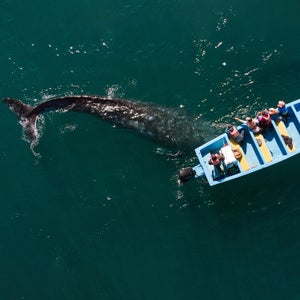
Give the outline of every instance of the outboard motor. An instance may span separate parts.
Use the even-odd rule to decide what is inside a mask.
[[[179,175],[179,183],[181,183],[181,184],[186,182],[195,177],[196,171],[192,169],[194,168],[189,167],[185,168],[184,168],[180,170]]]

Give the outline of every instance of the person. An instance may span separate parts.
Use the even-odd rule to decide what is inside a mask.
[[[257,119],[259,123],[259,126],[262,128],[272,127],[271,117],[268,110],[266,110],[266,109],[262,111],[257,113]]]
[[[276,118],[279,120],[284,120],[282,121],[287,122],[289,118],[289,113],[284,101],[283,100],[279,100],[277,106],[277,108],[269,108],[269,112],[271,116],[275,115],[279,116]]]
[[[225,131],[228,135],[231,138],[237,143],[241,145],[243,144],[244,140],[244,134],[245,132],[243,128],[240,132],[235,126],[232,125],[232,124],[228,124],[226,125],[226,129]]]
[[[243,120],[239,118],[235,117],[235,121],[236,120],[244,124],[247,124],[248,128],[254,133],[259,133],[263,132],[263,128],[259,127],[259,123],[257,119],[256,118],[246,117],[246,120]]]
[[[225,158],[223,154],[220,152],[218,153],[211,153],[211,155],[210,159],[208,163],[211,165],[214,165],[214,168],[215,166],[221,175],[223,172],[223,170],[221,168],[222,162],[223,162]]]

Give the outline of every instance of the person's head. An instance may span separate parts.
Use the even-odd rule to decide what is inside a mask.
[[[249,123],[253,122],[252,121],[252,118],[250,117],[246,117],[246,121]]]
[[[285,102],[283,100],[279,100],[278,102],[278,106],[277,104],[278,108],[281,108],[285,106]]]
[[[257,112],[256,116],[259,122],[262,120],[262,112],[260,111],[258,112]]]
[[[233,125],[231,124],[227,124],[226,126],[229,131],[232,131],[233,129]]]
[[[212,153],[211,156],[211,158],[214,162],[217,158],[216,154]]]
[[[262,111],[262,113],[263,116],[268,116],[269,114],[270,113],[266,110]]]

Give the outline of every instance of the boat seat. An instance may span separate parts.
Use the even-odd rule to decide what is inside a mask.
[[[237,149],[242,153],[242,154],[241,158],[238,159],[240,164],[240,166],[243,171],[246,171],[250,170],[250,167],[245,156],[244,152],[239,144],[234,141],[231,138],[230,141],[232,150]]]
[[[277,128],[280,134],[281,135],[285,136],[290,137],[288,133],[285,125],[283,121],[278,121],[280,122],[275,122]],[[294,143],[292,147],[288,147],[286,144],[286,148],[287,148],[289,152],[292,152],[296,150]]]
[[[272,156],[266,144],[264,137],[261,133],[257,133],[255,134],[254,134],[256,139],[259,139],[261,142],[261,146],[260,144],[259,148],[266,162],[271,162],[272,160]]]

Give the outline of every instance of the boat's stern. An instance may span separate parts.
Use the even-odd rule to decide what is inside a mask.
[[[193,168],[194,171],[196,172],[195,175],[196,178],[203,176],[205,176],[205,173],[203,168],[201,164],[198,165],[194,167]]]

